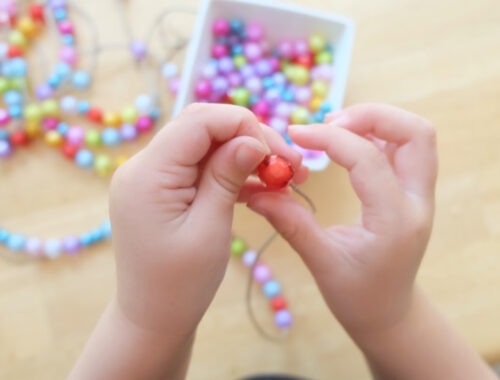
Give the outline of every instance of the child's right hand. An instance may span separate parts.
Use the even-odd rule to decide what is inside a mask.
[[[362,217],[360,225],[320,227],[308,210],[286,193],[262,193],[254,195],[249,202],[249,207],[266,217],[301,256],[313,274],[329,307],[348,331],[353,335],[382,331],[399,322],[408,311],[414,292],[414,280],[431,232],[434,209],[434,191],[437,173],[437,159],[434,129],[429,122],[413,114],[389,106],[371,105],[359,105],[329,116],[329,124],[308,126],[292,126],[289,131],[293,140],[301,147],[326,151],[332,160],[348,170],[353,187],[362,204]]]

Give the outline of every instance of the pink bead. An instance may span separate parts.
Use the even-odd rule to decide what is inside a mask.
[[[77,54],[74,48],[68,46],[64,46],[60,51],[60,59],[64,62],[71,65],[75,65],[77,60]]]
[[[224,19],[219,19],[215,20],[212,27],[212,31],[214,35],[218,37],[222,37],[228,35],[230,31],[230,26],[228,21]]]
[[[298,103],[302,105],[305,105],[309,104],[312,97],[312,92],[310,88],[308,87],[299,87],[295,92],[295,98]]]
[[[137,120],[136,127],[137,131],[140,132],[145,132],[150,131],[153,127],[154,123],[151,117],[147,116],[142,116]]]
[[[9,123],[10,119],[10,115],[9,114],[6,110],[2,109],[0,109],[0,127],[4,127],[5,126]]]
[[[168,87],[171,94],[173,95],[177,95],[179,91],[181,81],[179,77],[175,77],[177,78],[172,78],[169,82],[169,83]]]
[[[294,49],[293,47],[294,53],[297,57],[298,56],[304,55],[310,52],[308,42],[304,39],[300,39],[296,41],[295,40]]]
[[[78,126],[74,126],[76,127],[72,127],[69,129],[66,137],[68,142],[72,145],[79,147],[83,144],[85,138],[85,134],[84,129]]]
[[[270,57],[269,60],[269,64],[273,72],[275,72],[279,71],[281,67],[281,63],[279,59],[276,57]]]
[[[244,54],[246,58],[247,58],[249,62],[255,62],[262,58],[263,54],[262,49],[258,43],[250,42],[251,43],[246,43],[244,46]]]
[[[219,59],[223,57],[228,56],[229,52],[227,47],[225,45],[217,44],[213,46],[212,51],[212,56],[217,59]]]
[[[245,252],[242,257],[242,261],[245,266],[250,267],[254,265],[255,261],[257,258],[257,252],[253,250],[249,250]]]
[[[288,130],[288,121],[277,117],[273,117],[269,122],[269,126],[275,131],[281,135],[283,136],[287,134]]]
[[[270,268],[267,265],[263,264],[258,264],[255,268],[253,274],[254,280],[259,284],[263,284],[270,280],[272,275]]]
[[[292,42],[288,40],[284,40],[279,43],[278,47],[278,51],[281,57],[288,59],[292,58],[294,54],[294,48]]]
[[[41,256],[43,244],[41,240],[37,238],[31,237],[33,238],[28,238],[26,242],[25,249],[28,254],[29,255],[35,257]]]
[[[58,123],[59,125],[59,120],[54,118],[45,118],[42,122],[43,129],[46,131],[54,130],[57,129]]]
[[[211,85],[209,81],[204,80],[200,80],[197,84],[195,90],[195,94],[197,99],[200,100],[205,100],[209,98],[211,94]]]
[[[268,116],[270,111],[268,103],[263,100],[259,100],[259,101],[255,103],[252,107],[252,110],[257,116],[266,117]]]
[[[70,21],[66,20],[62,21],[61,21],[58,26],[59,30],[62,34],[70,35],[74,33],[74,29],[72,24]]]
[[[246,36],[249,41],[252,41],[257,42],[263,39],[265,35],[265,31],[262,25],[262,24],[256,22],[252,22],[247,25],[246,30]]]

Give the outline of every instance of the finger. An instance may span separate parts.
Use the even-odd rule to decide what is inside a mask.
[[[240,192],[238,196],[237,202],[242,203],[246,203],[255,195],[261,193],[269,193],[278,192],[288,194],[291,192],[291,189],[288,187],[278,190],[268,188],[257,178],[250,177],[245,183]]]
[[[257,119],[249,110],[236,106],[217,104],[191,104],[180,115],[160,131],[151,142],[146,149],[149,159],[157,170],[171,173],[170,178],[165,179],[166,183],[171,182],[176,186],[190,187],[197,179],[198,174],[195,168],[205,157],[214,144],[224,143],[237,136],[251,136],[267,147],[267,143],[260,125]],[[192,169],[187,174],[185,168]]]
[[[239,194],[247,179],[262,161],[267,153],[267,148],[258,140],[254,138],[246,136],[239,136],[226,143],[221,146],[211,155],[206,164],[202,173],[196,196],[192,206],[192,211],[200,221],[213,220],[213,217],[226,213],[231,214],[233,207],[237,200]]]
[[[342,127],[363,136],[369,134],[393,144],[397,144],[397,148],[394,154],[394,169],[404,188],[419,195],[430,196],[434,193],[438,165],[437,160],[435,131],[430,122],[412,113],[387,105],[363,104],[344,109],[342,117]]]
[[[380,221],[396,222],[400,213],[400,207],[403,200],[403,192],[393,171],[384,154],[373,144],[368,140],[353,133],[346,129],[324,124],[303,126],[290,126],[289,132],[292,139],[299,145],[305,148],[325,151],[332,160],[348,170],[353,187],[363,206],[363,223],[366,228],[375,232],[374,229],[387,227]]]
[[[341,266],[334,264],[339,262],[338,257],[338,252],[325,232],[318,224],[309,210],[305,208],[288,194],[278,193],[263,193],[255,195],[249,200],[248,207],[266,218],[275,229],[290,245],[302,258],[311,271],[316,274],[325,269],[331,271]]]

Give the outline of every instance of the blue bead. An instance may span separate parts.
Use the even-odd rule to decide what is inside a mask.
[[[293,102],[295,98],[294,94],[293,92],[289,90],[285,90],[282,94],[282,100],[286,102]]]
[[[115,146],[119,144],[121,142],[121,138],[120,133],[117,129],[113,128],[105,128],[103,131],[101,136],[103,144],[109,146]]]
[[[233,56],[242,55],[244,51],[243,45],[241,44],[236,44],[231,48],[231,52]]]
[[[15,90],[9,90],[4,93],[4,102],[9,106],[22,105],[24,100],[23,97],[19,91]]]
[[[56,65],[55,72],[58,76],[64,80],[68,78],[72,71],[72,70],[71,66],[66,63],[62,62],[61,62]]]
[[[89,234],[85,234],[81,236],[80,237],[80,244],[85,247],[90,245],[92,244],[92,240],[90,235]]]
[[[3,229],[0,229],[0,243],[6,244],[5,243],[8,241],[10,234],[9,232]]]
[[[25,246],[26,240],[27,239],[23,236],[18,234],[13,234],[9,236],[9,237],[6,244],[9,249],[15,252],[18,252],[23,250]]]
[[[84,90],[88,88],[90,84],[91,80],[90,75],[86,72],[82,71],[78,71],[73,74],[72,83],[75,88],[80,90]]]
[[[75,45],[75,40],[73,36],[71,35],[64,35],[61,37],[64,45],[71,46]]]
[[[2,129],[0,129],[0,140],[5,141],[9,140],[9,135],[7,131]]]
[[[78,105],[78,112],[81,114],[86,114],[90,109],[90,103],[87,101],[80,101]]]
[[[159,119],[161,115],[161,111],[157,108],[153,109],[150,113],[149,116],[155,120],[157,120]]]
[[[244,32],[245,30],[245,26],[242,20],[240,19],[234,18],[229,21],[231,32],[232,32],[236,34],[240,34]]]
[[[281,293],[281,286],[278,282],[274,280],[270,280],[263,285],[262,290],[265,296],[269,299],[271,299],[275,297]]]
[[[105,221],[101,226],[101,230],[105,238],[108,239],[111,237],[112,232],[111,228],[111,224],[109,220],[107,221]]]
[[[272,88],[270,87],[274,86],[274,81],[272,77],[265,77],[262,82],[264,88],[267,89]]]
[[[69,125],[66,123],[63,122],[59,123],[57,127],[57,131],[63,136],[65,136],[67,133],[69,129]]]
[[[15,73],[16,71],[14,65],[12,65],[11,61],[7,61],[5,62],[4,62],[1,68],[2,77],[3,76],[8,78],[15,77]]]
[[[77,152],[77,153],[75,157],[75,161],[77,165],[83,168],[91,168],[94,162],[94,156],[92,152],[86,149],[82,149]]]
[[[67,13],[65,9],[63,8],[57,8],[54,12],[54,16],[57,21],[61,21],[66,19],[67,17]]]
[[[59,87],[61,85],[62,79],[59,75],[55,74],[51,76],[50,76],[48,80],[48,83],[51,88],[55,89]]]
[[[17,105],[12,105],[14,106],[9,107],[9,113],[11,117],[11,118],[18,119],[22,118],[23,116],[23,110],[21,106]]]
[[[12,73],[14,77],[24,77],[27,73],[27,65],[24,59],[20,58],[15,58],[11,60]]]
[[[325,102],[321,105],[320,110],[321,112],[326,113],[332,112],[333,108],[332,107],[329,103]]]
[[[90,233],[91,238],[93,243],[96,243],[102,241],[104,237],[101,230],[99,229],[97,230],[95,230]]]
[[[313,121],[315,123],[322,123],[324,120],[324,114],[320,112],[313,114],[312,122]]]
[[[255,104],[261,100],[260,96],[258,95],[252,95],[249,100],[249,105],[251,106]]]

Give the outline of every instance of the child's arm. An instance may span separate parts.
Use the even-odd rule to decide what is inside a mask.
[[[197,326],[213,298],[223,277],[229,257],[233,208],[241,190],[249,192],[263,189],[247,181],[248,177],[268,153],[272,151],[285,157],[298,169],[298,179],[305,179],[305,169],[301,167],[301,157],[268,127],[263,128],[251,112],[240,107],[221,105],[194,105],[189,107],[177,118],[160,131],[145,149],[132,158],[119,169],[113,178],[110,194],[110,210],[117,267],[117,295],[106,310],[71,375],[71,379],[113,380],[140,379],[181,379],[185,376],[191,348]]]
[[[257,194],[250,197],[249,206],[266,217],[301,256],[313,274],[329,307],[363,351],[378,379],[430,380],[491,379],[496,378],[477,354],[473,352],[413,284],[430,235],[434,210],[434,191],[437,172],[435,133],[430,123],[415,115],[389,106],[362,105],[350,108],[330,116],[328,125],[290,127],[290,135],[297,144],[306,148],[325,150],[332,160],[349,171],[352,185],[362,204],[362,218],[359,225],[321,228],[305,208],[286,194]]]

